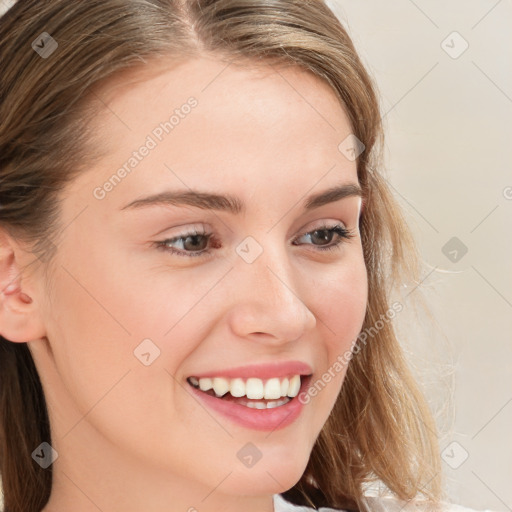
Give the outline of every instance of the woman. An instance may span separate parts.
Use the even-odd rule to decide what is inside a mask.
[[[1,468],[6,512],[119,511],[227,511],[266,512],[316,507],[350,510],[378,510],[389,502],[367,497],[369,484],[377,481],[390,490],[400,508],[410,501],[441,507],[441,475],[434,421],[403,359],[391,320],[403,306],[389,299],[395,285],[418,280],[418,267],[413,242],[379,169],[382,132],[376,92],[345,30],[324,2],[281,0],[47,0],[19,0],[0,20],[1,92],[0,236],[0,310]]]

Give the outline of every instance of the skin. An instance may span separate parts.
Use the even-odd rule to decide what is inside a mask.
[[[334,92],[323,82],[299,68],[252,64],[227,66],[220,58],[202,57],[176,65],[152,64],[147,73],[111,84],[98,95],[107,106],[97,123],[98,140],[109,141],[107,156],[68,186],[63,196],[61,217],[64,227],[47,282],[39,265],[29,265],[35,258],[21,243],[3,233],[0,271],[2,288],[12,283],[15,289],[1,295],[0,322],[2,335],[13,342],[28,342],[43,384],[52,425],[52,445],[59,455],[53,464],[53,489],[45,512],[132,511],[273,512],[272,495],[290,489],[301,477],[316,439],[332,409],[345,377],[344,369],[310,400],[295,423],[271,433],[246,429],[200,404],[192,395],[185,378],[198,373],[248,364],[295,360],[310,363],[316,381],[351,344],[361,330],[367,301],[367,278],[358,226],[361,202],[355,195],[305,213],[300,204],[305,197],[341,183],[357,183],[356,162],[348,160],[337,147],[351,132],[350,123]],[[247,205],[245,215],[180,206],[158,206],[133,211],[120,209],[132,200],[166,189],[180,189],[191,188],[238,196]],[[102,201],[93,197],[94,188],[102,185],[144,142],[148,134],[193,95],[199,103]],[[195,225],[215,234],[217,243],[208,247],[212,256],[188,258],[161,251],[150,243],[188,233]],[[322,242],[303,235],[326,223],[344,225],[355,234],[332,251],[321,252]],[[234,250],[247,235],[255,238],[264,252],[248,265]],[[148,337],[160,348],[160,356],[146,367],[134,355],[135,348]],[[263,457],[250,469],[240,462],[236,453],[249,442],[257,446]],[[174,243],[175,249],[184,250],[183,241]],[[340,238],[333,233],[331,244]]]

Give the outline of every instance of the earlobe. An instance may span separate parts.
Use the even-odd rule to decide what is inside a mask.
[[[0,233],[0,335],[12,342],[28,342],[45,336],[45,330],[40,318],[40,312],[30,290],[24,290],[22,284],[23,280],[20,267],[17,263],[12,242],[4,233]]]

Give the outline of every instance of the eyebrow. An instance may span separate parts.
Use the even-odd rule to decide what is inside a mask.
[[[122,207],[121,210],[127,210],[137,209],[154,206],[166,206],[170,205],[179,206],[190,206],[207,210],[209,209],[229,212],[233,214],[239,214],[245,212],[245,206],[242,200],[235,196],[204,192],[195,190],[179,191],[175,191],[169,190],[135,200]],[[330,203],[338,201],[347,197],[357,196],[362,197],[363,193],[361,188],[358,184],[350,183],[332,187],[324,191],[309,196],[302,204],[303,209],[308,211]]]

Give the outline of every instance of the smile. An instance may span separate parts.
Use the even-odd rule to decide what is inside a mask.
[[[252,377],[246,379],[240,378],[229,379],[224,377],[189,377],[186,382],[204,396],[213,397],[234,406],[252,409],[274,409],[282,407],[291,402],[299,393],[300,389],[306,386],[312,375],[291,375],[287,377],[274,377],[266,380]]]
[[[222,377],[205,378],[189,377],[187,380],[191,386],[211,396],[241,405],[247,407],[257,409],[269,409],[279,407],[284,405],[291,401],[299,392],[301,385],[301,375],[294,375],[289,377],[279,378],[272,378],[265,380],[257,378],[250,378],[246,379],[238,378],[230,379]]]

